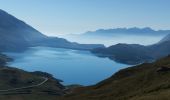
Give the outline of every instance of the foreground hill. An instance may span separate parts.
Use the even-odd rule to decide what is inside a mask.
[[[0,62],[3,62],[1,63],[0,64],[0,100],[56,100],[57,98],[58,97],[65,94],[65,88],[61,83],[60,85],[60,81],[52,77],[50,74],[42,72],[37,71],[35,72],[28,72],[18,69],[5,66],[6,60],[7,62],[9,58],[4,55],[0,54]]]
[[[93,45],[89,44],[83,45],[84,44],[73,43],[61,38],[53,37],[49,37],[45,35],[44,35],[40,32],[35,29],[24,22],[18,19],[13,16],[2,10],[0,10],[0,51],[17,51],[22,50],[28,47],[33,46],[46,46],[59,47],[63,48],[78,49],[90,49],[98,47],[103,47],[103,45]]]
[[[146,63],[124,69],[121,70],[109,78],[95,85],[86,87],[81,87],[75,88],[74,87],[72,91],[66,91],[65,87],[59,83],[59,80],[54,79],[52,76],[46,73],[38,72],[26,72],[22,70],[8,67],[3,65],[0,65],[1,66],[0,73],[0,99],[5,100],[81,100],[136,100],[169,100],[170,96],[170,56],[167,57],[152,63]],[[0,56],[3,57],[5,56]]]
[[[170,96],[170,56],[166,57],[153,63],[146,63],[139,65],[131,67],[121,70],[109,78],[93,86],[86,87],[80,88],[75,89],[73,93],[69,95],[64,96],[62,100],[110,100],[169,100]]]

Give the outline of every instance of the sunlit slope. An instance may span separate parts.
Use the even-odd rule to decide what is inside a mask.
[[[135,66],[121,70],[115,74],[111,77],[93,86],[75,89],[75,90],[72,94],[65,96],[63,100],[111,100],[169,100],[170,96],[170,56],[166,57],[153,63],[147,63],[136,66]]]

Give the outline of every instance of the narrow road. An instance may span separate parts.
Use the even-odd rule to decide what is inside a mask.
[[[48,78],[44,77],[42,77],[44,80],[38,84],[34,85],[27,86],[23,87],[15,88],[3,90],[0,90],[0,92],[5,92],[19,90],[24,89],[37,87],[42,85],[48,81]]]

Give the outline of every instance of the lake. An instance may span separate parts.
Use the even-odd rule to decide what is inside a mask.
[[[65,49],[60,48],[40,47],[32,47],[27,50],[27,51],[19,53],[7,52],[6,54],[14,59],[14,61],[9,63],[8,64],[8,65],[28,71],[32,72],[33,71],[40,71],[47,72],[53,75],[55,78],[60,79],[64,81],[63,84],[67,85],[74,84],[79,84],[87,86],[88,85],[92,85],[97,83],[111,76],[120,69],[128,67],[128,65],[118,63],[111,60],[107,58],[100,58],[95,56],[88,51],[84,51]]]

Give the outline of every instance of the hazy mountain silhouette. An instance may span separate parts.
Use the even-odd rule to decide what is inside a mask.
[[[90,49],[98,47],[103,47],[103,45],[92,45],[84,44],[86,45],[76,43],[72,43],[64,39],[55,37],[49,37],[45,35],[44,35],[40,32],[35,29],[24,22],[18,19],[2,10],[0,10],[0,51],[4,51],[9,50],[11,51],[16,50],[21,50],[31,46],[46,46],[59,47],[63,48],[80,49]]]
[[[129,64],[137,64],[145,62],[149,62],[166,56],[170,54],[170,35],[168,35],[165,37],[159,42],[152,45],[146,46],[135,44],[119,44],[111,46],[107,48],[97,48],[90,51],[98,56],[103,57],[107,57],[118,62]]]
[[[161,39],[159,43],[166,42],[166,41],[170,41],[170,34],[167,35],[167,36],[162,39]]]
[[[11,15],[10,15],[7,13],[1,10],[0,11],[0,50],[8,50],[12,49],[14,50],[16,49],[28,47],[30,44],[36,41],[40,41],[39,40],[47,38],[46,36],[42,34],[38,31],[33,28],[25,23],[23,21],[19,20]]]
[[[170,34],[170,30],[157,30],[159,31],[154,30],[149,27],[141,28],[134,27],[132,28],[122,28],[106,29],[101,29],[94,31],[89,31],[80,35],[85,36],[103,36],[107,37],[107,36],[122,35],[165,35]]]

